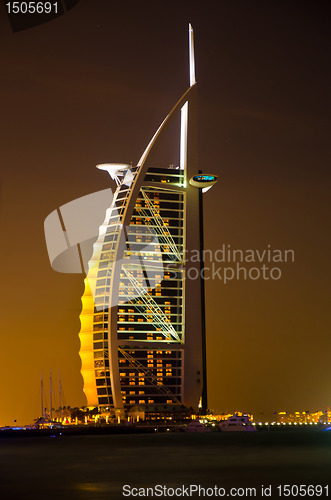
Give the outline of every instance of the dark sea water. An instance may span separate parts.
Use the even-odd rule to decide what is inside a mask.
[[[256,498],[262,498],[261,486],[272,485],[271,498],[283,498],[278,495],[277,485],[317,485],[331,485],[331,432],[314,431],[304,432],[292,432],[216,433],[164,433],[129,435],[111,435],[9,438],[0,440],[0,500],[15,499],[23,500],[28,499],[81,499],[172,498],[168,496],[122,496],[123,485],[139,488],[153,487],[158,484],[173,488],[193,484],[212,488],[216,485],[225,488],[227,493],[233,487],[256,487]],[[315,495],[305,498],[327,498],[325,489],[322,496]],[[208,498],[196,495],[176,498]],[[240,498],[254,498],[245,492]]]

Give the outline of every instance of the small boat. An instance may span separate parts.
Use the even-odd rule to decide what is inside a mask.
[[[239,415],[236,413],[230,417],[226,420],[221,422],[219,425],[219,429],[222,431],[256,431],[256,427],[251,423],[249,416],[245,414],[241,415]]]
[[[202,423],[197,419],[190,422],[190,423],[183,428],[184,432],[210,432],[211,428]]]

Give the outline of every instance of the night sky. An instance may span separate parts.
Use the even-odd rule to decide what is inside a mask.
[[[220,279],[206,281],[206,306],[209,406],[220,411],[247,410],[258,416],[261,412],[326,409],[331,403],[329,373],[331,350],[329,319],[330,228],[329,214],[330,30],[325,2],[255,1],[142,1],[82,0],[74,9],[54,21],[13,34],[3,6],[0,10],[1,54],[1,276],[0,424],[29,423],[40,414],[40,372],[44,374],[46,390],[51,368],[55,387],[61,370],[65,403],[73,407],[86,404],[81,376],[78,338],[83,276],[56,273],[50,267],[43,231],[44,218],[56,208],[79,197],[112,186],[108,174],[94,168],[100,162],[137,162],[157,127],[188,86],[188,22],[194,25],[198,89],[199,163],[202,171],[219,175],[219,182],[205,197],[205,248],[214,251],[228,245],[233,249],[294,249],[296,262],[276,264],[282,271],[281,280],[234,280],[226,284]],[[178,148],[174,141],[164,161],[173,163]]]

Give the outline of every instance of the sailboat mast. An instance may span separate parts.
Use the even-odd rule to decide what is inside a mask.
[[[59,416],[61,420],[62,412],[62,399],[61,382],[61,372],[59,372]]]
[[[41,417],[45,416],[44,415],[44,411],[43,394],[43,384],[42,371],[41,373]]]
[[[52,421],[52,375],[50,370],[50,418]]]

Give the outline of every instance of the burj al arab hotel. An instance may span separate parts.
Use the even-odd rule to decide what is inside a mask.
[[[158,128],[136,165],[110,163],[98,165],[99,169],[107,170],[117,186],[93,247],[93,253],[89,262],[82,302],[80,338],[81,371],[84,381],[84,391],[89,405],[124,410],[139,405],[145,409],[185,407],[197,408],[202,395],[203,377],[203,331],[200,262],[190,262],[184,257],[193,249],[199,249],[200,242],[199,221],[199,180],[209,185],[212,176],[199,176],[195,148],[195,108],[196,90],[193,31],[189,25],[189,63],[190,85]],[[180,118],[179,157],[177,166],[154,165],[150,163],[151,155],[175,117]],[[200,179],[195,182],[189,182],[193,176]]]

